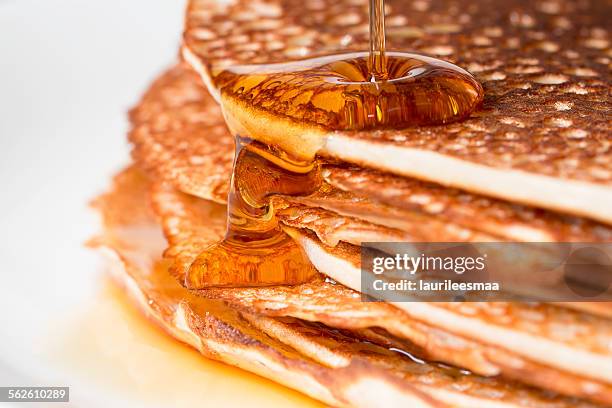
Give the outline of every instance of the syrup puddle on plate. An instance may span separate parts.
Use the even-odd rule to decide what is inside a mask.
[[[54,331],[48,335],[47,357],[53,365],[68,373],[68,377],[75,378],[74,384],[86,384],[104,395],[87,395],[102,404],[105,400],[124,401],[126,406],[142,405],[178,408],[202,406],[297,407],[320,407],[324,405],[297,392],[251,373],[206,358],[190,347],[172,338],[144,317],[130,302],[125,293],[107,278],[102,281],[100,294],[77,315],[56,325]],[[70,389],[73,394],[83,394],[84,390]]]

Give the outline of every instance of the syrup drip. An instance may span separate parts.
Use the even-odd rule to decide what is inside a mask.
[[[224,116],[229,129],[236,135],[236,153],[228,202],[228,222],[225,240],[209,248],[195,260],[184,282],[189,288],[202,288],[210,286],[258,286],[302,283],[313,277],[316,271],[298,245],[282,231],[269,200],[273,194],[307,195],[317,191],[321,184],[316,153],[324,145],[326,135],[331,131],[348,131],[444,124],[467,118],[483,100],[483,88],[469,73],[451,63],[415,54],[385,51],[384,0],[370,0],[370,51],[327,56],[286,63],[263,65],[241,65],[211,71],[213,85],[219,90]]]
[[[273,195],[307,195],[319,189],[321,182],[318,163],[302,163],[291,161],[264,144],[246,138],[236,137],[236,151],[228,203],[228,216],[226,236],[223,241],[210,247],[196,258],[187,275],[185,283],[188,288],[201,288],[213,286],[263,286],[283,284],[290,285],[305,282],[317,273],[297,243],[282,231],[269,199]]]

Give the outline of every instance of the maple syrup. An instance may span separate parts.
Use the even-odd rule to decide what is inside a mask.
[[[255,139],[265,138],[258,129],[264,121],[280,123],[289,119],[305,133],[312,131],[362,130],[388,128],[403,128],[416,125],[439,125],[464,119],[472,113],[482,101],[483,93],[482,87],[469,73],[454,65],[440,60],[415,54],[395,52],[386,52],[375,57],[366,51],[313,58],[308,60],[260,66],[237,66],[221,71],[213,79],[221,91],[221,98],[227,120],[239,120],[241,128],[247,128]],[[383,69],[382,73],[372,73],[370,69],[371,61],[385,60],[373,63]],[[266,131],[272,130],[282,133],[284,129],[271,129],[270,123],[264,123]],[[386,75],[387,80],[371,80],[373,75]]]
[[[368,67],[371,81],[379,81],[388,79],[388,75],[386,66],[385,43],[385,29],[384,6],[384,0],[370,0],[370,14],[369,18],[370,30],[370,46],[369,63]]]
[[[269,146],[246,138],[236,137],[236,149],[228,203],[228,216],[226,236],[222,241],[210,247],[196,258],[186,277],[185,284],[188,288],[201,288],[213,286],[262,286],[283,284],[290,285],[305,282],[317,273],[299,245],[282,230],[277,219],[274,215],[274,209],[269,199],[273,195],[307,195],[319,189],[321,181],[317,162],[301,163],[289,160]]]
[[[281,230],[269,200],[273,194],[307,195],[316,191],[321,185],[316,157],[330,131],[353,131],[451,123],[469,116],[483,100],[483,88],[469,73],[454,65],[440,60],[415,54],[386,51],[384,29],[384,0],[370,0],[370,52],[347,53],[284,63],[261,65],[239,65],[211,70],[212,83],[219,92],[224,116],[229,129],[236,137],[236,152],[228,202],[228,225],[225,239],[202,253],[193,264],[186,278],[186,285],[192,289],[210,286],[253,286],[302,283],[317,273],[298,245]]]

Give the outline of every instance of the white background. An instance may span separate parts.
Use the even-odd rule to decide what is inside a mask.
[[[87,202],[107,187],[111,175],[129,161],[129,150],[125,137],[127,124],[125,112],[139,97],[150,81],[176,58],[182,23],[183,2],[175,0],[106,0],[102,1],[70,0],[0,0],[0,350],[0,385],[30,385],[45,379],[52,368],[41,364],[36,355],[45,347],[43,334],[63,316],[73,313],[92,294],[100,268],[98,256],[82,246],[97,229],[97,216],[87,208]]]

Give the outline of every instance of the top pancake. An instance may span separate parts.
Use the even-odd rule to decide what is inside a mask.
[[[451,1],[398,2],[389,0],[387,20],[387,42],[389,49],[421,52],[441,57],[469,70],[483,83],[486,95],[483,108],[466,121],[450,125],[369,132],[324,132],[324,144],[317,153],[403,175],[412,176],[501,198],[612,222],[612,133],[609,126],[610,45],[606,28],[607,4],[595,1],[578,4],[566,1],[540,3],[512,1],[501,4],[484,0],[472,1],[467,8]],[[219,3],[193,0],[188,6],[183,54],[209,85],[209,68],[229,64],[274,63],[340,52],[368,49],[367,1],[280,1]]]
[[[423,241],[482,241],[499,240],[540,242],[545,241],[561,241],[605,242],[612,240],[612,228],[581,218],[565,216],[531,207],[517,205],[420,181],[356,167],[347,167],[323,163],[323,175],[330,188],[308,197],[290,198],[291,202],[313,207],[320,207],[334,212],[346,220],[355,218],[409,233],[394,240]],[[156,179],[166,180],[179,190],[203,198],[222,203],[226,201],[234,153],[233,140],[224,123],[221,111],[193,72],[179,65],[163,74],[151,87],[131,113],[132,128],[129,137],[134,146],[133,155],[138,164]],[[363,228],[356,242],[372,240]],[[373,231],[375,226],[371,225],[367,228]],[[316,221],[321,218],[309,216]]]

